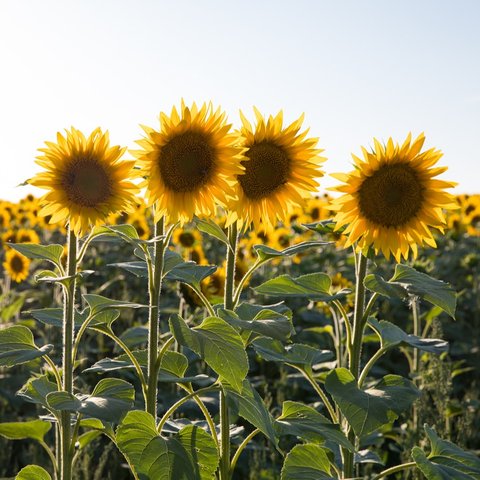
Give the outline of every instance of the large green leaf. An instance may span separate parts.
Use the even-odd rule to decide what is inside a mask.
[[[46,396],[50,393],[57,391],[57,387],[56,383],[49,381],[47,375],[43,375],[39,377],[30,378],[27,382],[16,394],[21,397],[25,400],[31,403],[39,404],[47,408],[48,406],[46,399]]]
[[[248,335],[242,335],[243,338],[249,342],[258,336],[263,336],[280,340],[287,340],[294,331],[292,323],[290,318],[272,310],[266,309],[259,311],[252,319],[241,318],[234,312],[230,310],[219,309],[217,313],[223,319],[236,329],[239,330],[239,333],[248,332]]]
[[[199,355],[215,372],[223,378],[238,391],[242,391],[242,383],[246,376],[248,371],[248,360],[242,340],[239,334],[227,323],[223,320],[217,317],[208,317],[197,327],[189,328],[182,318],[177,315],[170,318],[170,328],[176,340],[181,344],[189,348]]]
[[[220,226],[216,224],[213,220],[205,219],[195,218],[195,222],[198,230],[211,236],[222,242],[230,248],[230,243],[227,236]]]
[[[214,265],[198,265],[194,262],[185,262],[175,266],[165,275],[165,279],[177,281],[190,285],[200,290],[200,282],[214,273],[218,268]]]
[[[157,433],[153,417],[144,411],[130,411],[117,429],[116,442],[120,450],[128,460],[137,479],[144,480],[211,480],[217,468],[219,459],[217,450],[212,438],[208,433],[197,427],[189,426],[183,428],[176,436],[166,439]]]
[[[42,309],[36,309],[27,311],[24,313],[31,315],[35,319],[46,325],[49,325],[57,327],[62,328],[63,324],[63,308],[44,308]],[[74,323],[76,328],[80,327],[86,319],[88,315],[88,311],[80,312],[75,309],[74,316]]]
[[[274,445],[277,445],[277,441],[272,417],[268,411],[267,407],[258,393],[252,386],[248,380],[244,380],[240,393],[228,385],[224,385],[227,395],[227,399],[231,408],[238,413],[241,417],[245,419],[265,434]]]
[[[146,262],[142,261],[132,261],[130,262],[121,262],[109,264],[108,266],[121,268],[141,278],[148,278],[148,270]]]
[[[281,480],[334,480],[336,477],[331,476],[331,466],[325,449],[316,444],[298,444],[290,451],[286,457],[281,473]]]
[[[40,348],[35,345],[33,334],[29,328],[21,325],[14,326],[5,328],[0,331],[0,367],[5,366],[9,367],[25,363],[48,354],[53,349],[53,345],[46,345]]]
[[[283,403],[282,415],[275,420],[275,426],[279,435],[292,435],[297,436],[309,442],[330,441],[337,445],[340,445],[353,452],[354,448],[343,432],[340,430],[339,425],[330,423],[332,422],[313,408],[297,402],[287,401]]]
[[[21,469],[15,478],[15,480],[51,480],[50,474],[43,468],[39,466],[35,465],[29,465]]]
[[[313,273],[294,278],[292,278],[288,273],[267,281],[260,285],[254,288],[256,293],[269,296],[288,297],[295,297],[306,298],[311,300],[328,302],[337,299],[341,298],[348,294],[350,290],[344,289],[334,295],[331,291],[331,280],[329,276],[323,273]]]
[[[375,387],[364,390],[358,388],[355,377],[346,368],[337,368],[329,373],[326,378],[325,387],[332,396],[343,414],[355,432],[359,437],[372,432],[378,428],[395,420],[403,411],[407,410],[418,397],[420,393],[412,382],[400,376],[394,375],[386,375]]]
[[[90,308],[89,315],[94,316],[101,312],[105,310],[111,309],[134,308],[140,308],[149,307],[146,305],[130,302],[116,300],[107,298],[99,295],[91,294],[84,294],[83,297],[85,301],[86,301]]]
[[[42,441],[47,433],[51,428],[51,423],[41,420],[31,420],[33,421],[21,422],[16,422],[0,423],[0,435],[11,440],[26,439],[28,438]]]
[[[127,242],[133,245],[137,246],[142,244],[146,245],[154,243],[163,240],[165,236],[158,236],[154,238],[148,240],[144,240],[140,239],[138,233],[136,229],[133,225],[127,224],[120,224],[106,227],[111,231],[115,233],[118,237]]]
[[[30,243],[10,243],[9,246],[25,256],[30,259],[37,259],[46,260],[52,263],[58,267],[61,263],[61,258],[63,254],[63,246],[58,244],[46,245],[48,246]]]
[[[451,442],[440,438],[433,429],[425,425],[425,429],[431,445],[431,451],[427,458],[421,449],[417,448],[412,451],[412,455],[420,470],[424,473],[428,480],[438,480],[446,478],[454,480],[464,480],[462,479],[476,480],[480,480],[480,458],[476,455],[470,452],[465,451]]]
[[[404,299],[410,295],[419,297],[442,309],[449,315],[454,318],[456,306],[456,293],[448,283],[435,279],[424,273],[418,271],[411,267],[401,264],[397,264],[393,276],[388,282],[378,275],[368,275],[365,279],[364,283],[367,288],[384,296],[391,297],[396,297]]]
[[[252,246],[261,260],[266,260],[281,257],[289,256],[293,256],[297,254],[313,248],[321,246],[326,245],[333,242],[311,241],[306,241],[308,242],[303,242],[293,245],[282,250],[277,250],[269,246],[261,244]]]
[[[334,358],[333,352],[326,350],[320,350],[311,346],[297,343],[284,346],[281,341],[267,338],[259,338],[252,342],[253,347],[259,356],[268,361],[280,362],[304,369],[310,370],[315,365],[324,363],[330,361]]]
[[[95,387],[91,395],[82,395],[74,396],[65,392],[56,392],[50,393],[47,397],[47,401],[50,407],[57,410],[77,411],[87,417],[95,418],[107,422],[118,422],[122,417],[133,405],[135,394],[133,386],[129,383],[123,380],[114,378],[107,378],[99,381]]]
[[[368,318],[368,323],[377,333],[381,340],[381,346],[386,349],[401,345],[407,345],[421,350],[439,354],[448,350],[448,342],[441,339],[425,339],[405,332],[397,326],[387,321],[383,320],[379,321],[372,317]]]

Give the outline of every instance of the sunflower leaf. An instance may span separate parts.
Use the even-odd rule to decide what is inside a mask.
[[[253,289],[256,293],[269,296],[288,297],[295,297],[306,298],[311,300],[329,302],[346,296],[351,290],[344,289],[335,294],[331,293],[331,280],[329,276],[323,273],[311,273],[293,279],[290,275],[286,274],[267,281]]]
[[[26,257],[30,259],[39,259],[48,261],[54,264],[56,267],[61,268],[61,258],[63,254],[63,246],[58,244],[44,245],[35,244],[31,243],[10,243],[9,246]]]
[[[387,321],[379,321],[372,317],[368,318],[368,323],[377,333],[381,340],[381,346],[385,349],[392,348],[399,345],[407,345],[417,349],[437,354],[448,351],[448,342],[440,339],[424,339],[414,335],[405,332],[397,326]]]
[[[23,468],[22,468],[15,478],[15,480],[51,480],[50,474],[42,467],[35,465],[29,465]]]
[[[316,444],[311,443],[295,445],[290,452],[286,456],[281,473],[281,480],[333,480],[336,478],[331,475],[331,465],[327,455],[327,450]]]
[[[242,339],[235,329],[219,317],[208,317],[197,327],[189,328],[183,319],[177,315],[170,318],[170,329],[176,340],[196,353],[219,375],[223,378],[238,391],[242,391],[242,383],[248,372],[248,360]]]
[[[408,409],[421,393],[411,381],[396,375],[386,375],[375,387],[364,390],[358,388],[355,377],[346,368],[336,368],[327,375],[325,383],[325,388],[332,396],[358,437],[366,435],[398,418],[399,414]]]
[[[194,262],[182,262],[174,267],[165,275],[165,279],[177,281],[191,285],[200,290],[200,282],[212,274],[217,270],[217,266],[213,265],[198,265]]]
[[[257,254],[260,260],[264,261],[270,259],[287,256],[292,256],[312,248],[325,245],[332,243],[333,242],[309,241],[308,242],[304,242],[293,245],[282,250],[277,250],[273,248],[266,245],[261,244],[252,246]]]
[[[207,219],[201,219],[197,217],[195,219],[195,223],[199,231],[215,238],[220,241],[226,245],[231,249],[232,248],[229,241],[227,236],[220,226],[216,224],[213,220]]]
[[[53,349],[53,345],[46,345],[40,348],[35,345],[33,334],[29,328],[21,325],[14,326],[5,328],[0,331],[0,366],[5,366],[10,367],[22,364],[43,356],[47,354]]]
[[[47,433],[51,428],[51,423],[39,419],[25,422],[14,422],[0,423],[0,435],[8,439],[13,440],[25,439],[30,438],[38,441],[42,441]]]

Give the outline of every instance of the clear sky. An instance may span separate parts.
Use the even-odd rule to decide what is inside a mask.
[[[210,101],[228,111],[230,121],[237,126],[239,108],[252,117],[253,104],[266,114],[284,110],[286,120],[292,120],[305,111],[305,123],[318,138],[328,160],[323,166],[328,173],[352,170],[350,152],[359,153],[361,145],[372,146],[372,138],[403,140],[409,131],[415,134],[426,132],[426,147],[435,146],[445,153],[440,162],[450,168],[442,177],[459,182],[456,192],[480,193],[480,0],[171,0],[0,0],[0,149],[1,153],[0,198],[15,200],[30,192],[43,193],[32,187],[15,187],[39,170],[33,160],[45,140],[54,140],[57,131],[74,126],[88,133],[97,126],[109,130],[113,143],[131,147],[142,134],[138,124],[157,126],[159,112],[179,103],[182,96],[188,103]],[[323,187],[337,183],[332,179],[324,178]]]

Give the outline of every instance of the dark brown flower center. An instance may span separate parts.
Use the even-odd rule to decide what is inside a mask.
[[[245,174],[237,176],[246,197],[254,200],[258,200],[269,196],[288,181],[290,173],[290,159],[284,149],[274,144],[265,141],[254,145],[249,148],[245,155],[249,160],[243,161],[242,164],[245,168]]]
[[[358,192],[360,211],[366,218],[376,224],[386,227],[398,227],[407,223],[416,215],[421,208],[424,200],[424,188],[415,170],[407,164],[398,163],[396,164],[386,164],[382,166],[371,176],[366,178],[361,185]]]
[[[204,185],[210,179],[215,166],[215,151],[211,144],[207,135],[202,132],[188,131],[171,138],[161,149],[159,155],[159,165],[162,179],[167,188],[175,192],[190,192],[195,190]]]
[[[61,181],[65,192],[69,200],[83,207],[96,207],[110,197],[112,189],[111,185],[111,181],[105,169],[96,159],[89,157],[81,157],[73,160],[64,173]]]
[[[23,271],[24,267],[24,263],[21,257],[17,255],[16,255],[12,257],[10,264],[11,270],[16,273],[20,273]]]
[[[193,234],[190,232],[186,231],[181,233],[180,232],[179,239],[180,244],[184,247],[189,248],[193,246],[195,242],[195,238]]]

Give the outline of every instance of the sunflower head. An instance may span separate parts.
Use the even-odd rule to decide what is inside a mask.
[[[211,104],[205,104],[199,109],[194,102],[191,108],[186,106],[182,100],[180,111],[173,107],[170,116],[160,112],[160,130],[142,126],[147,136],[137,142],[143,149],[132,152],[138,160],[145,181],[143,185],[146,189],[148,206],[155,205],[155,221],[159,220],[162,216],[167,216],[169,221],[185,223],[191,220],[194,215],[215,215],[216,204],[224,205],[228,196],[232,194],[235,176],[243,172],[241,151],[235,134],[230,133],[230,125],[226,123],[226,115],[220,109],[214,110]]]
[[[200,245],[202,241],[202,237],[199,231],[192,228],[177,228],[174,232],[173,237],[173,241],[174,245],[178,246],[185,249],[192,249]]]
[[[81,235],[96,225],[104,223],[109,215],[115,212],[130,209],[135,202],[135,197],[138,187],[130,181],[133,176],[133,161],[120,161],[125,149],[118,146],[110,146],[108,132],[104,133],[98,128],[93,131],[88,138],[81,132],[72,127],[65,135],[57,133],[57,143],[46,142],[47,147],[39,150],[44,153],[37,158],[37,163],[45,169],[27,182],[49,191],[40,199],[42,207],[39,215],[50,216],[50,223],[68,223],[77,235]]]
[[[9,249],[6,253],[5,258],[3,265],[5,271],[11,278],[14,282],[20,283],[28,277],[29,272],[30,260],[13,249]]]
[[[334,200],[332,207],[337,212],[335,218],[337,230],[348,224],[344,232],[347,236],[346,247],[358,242],[358,249],[365,249],[372,245],[377,253],[381,251],[387,258],[392,254],[399,263],[401,256],[407,259],[411,249],[415,257],[419,245],[437,246],[429,226],[443,231],[445,219],[442,209],[457,209],[453,196],[444,190],[457,184],[434,178],[445,171],[447,167],[433,167],[443,154],[434,148],[421,152],[425,138],[423,134],[412,142],[410,134],[401,146],[391,139],[384,145],[374,139],[375,148],[371,151],[363,150],[363,159],[353,155],[355,170],[347,174],[333,174],[344,183],[333,189],[344,194]]]
[[[306,195],[317,190],[319,185],[316,179],[323,176],[319,166],[325,159],[319,156],[320,150],[316,148],[318,138],[306,138],[308,131],[300,132],[304,115],[287,127],[283,127],[283,115],[280,111],[275,117],[271,116],[266,119],[255,109],[257,123],[255,129],[241,112],[242,128],[239,132],[246,159],[242,162],[246,171],[237,177],[236,196],[230,203],[231,219],[237,219],[247,225],[253,223],[257,229],[268,229],[275,225],[277,220],[286,221],[295,207],[301,206]]]
[[[37,244],[40,243],[40,239],[38,235],[35,230],[31,229],[19,229],[17,233],[16,234],[16,239],[15,241],[19,243],[33,243]]]

